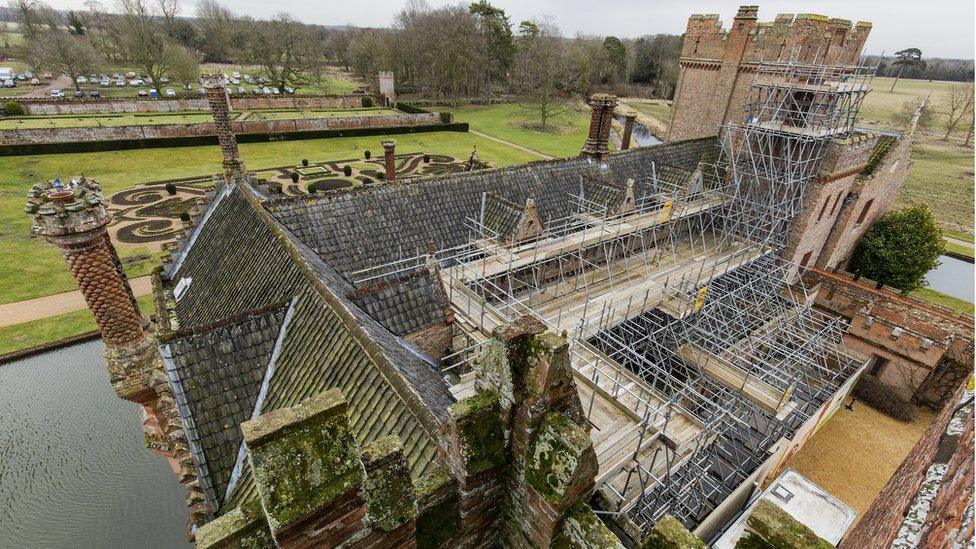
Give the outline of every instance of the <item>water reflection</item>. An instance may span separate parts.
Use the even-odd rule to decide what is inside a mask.
[[[117,398],[109,383],[100,341],[51,352],[0,367],[0,547],[86,548],[123,547],[188,547],[184,535],[186,515],[185,494],[166,461],[145,450],[138,406]]]
[[[648,146],[662,143],[662,141],[653,135],[646,126],[635,120],[631,138],[632,146]],[[618,116],[617,118],[620,123],[624,125],[626,118],[623,116]]]
[[[940,265],[926,274],[927,287],[969,302],[974,302],[974,264],[948,256],[944,255],[940,257]]]

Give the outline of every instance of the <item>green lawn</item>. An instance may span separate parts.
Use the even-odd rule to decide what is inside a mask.
[[[931,94],[928,107],[935,112],[934,130],[938,130],[945,113],[945,100],[951,87],[964,85],[963,83],[938,81],[899,79],[894,92],[890,92],[891,86],[894,79],[880,77],[872,79],[871,88],[860,108],[860,115],[863,123],[897,129],[901,127],[901,122],[897,120],[906,102],[920,99]]]
[[[23,210],[26,193],[31,184],[48,180],[56,176],[65,178],[82,173],[99,181],[106,195],[146,182],[205,175],[220,172],[220,154],[217,145],[68,154],[0,157],[0,303],[7,303],[73,290],[75,286],[60,254],[53,246],[43,244],[29,235],[30,220]],[[241,144],[241,153],[250,169],[261,169],[299,163],[304,157],[314,162],[359,158],[367,148],[375,155],[382,151],[381,143],[387,136],[374,136]],[[390,136],[398,142],[397,151],[441,153],[466,158],[475,146],[482,161],[498,166],[527,162],[538,158],[528,153],[469,133],[453,132],[432,132]],[[119,251],[130,277],[147,273],[156,261],[144,248],[121,247]]]
[[[912,156],[912,165],[906,182],[899,193],[896,202],[896,206],[924,204],[928,205],[942,226],[957,233],[973,234],[974,187],[973,150],[954,143],[948,143],[929,136],[919,136],[913,147]]]
[[[964,246],[953,242],[947,241],[946,244],[946,251],[950,252],[971,258],[976,258],[976,254],[974,254],[974,250],[972,245],[968,245]]]
[[[517,104],[499,104],[488,106],[468,106],[451,109],[457,121],[469,123],[472,130],[478,131],[556,157],[565,157],[578,155],[585,141],[589,123],[589,111],[578,110],[570,103],[562,112],[547,122],[547,131],[538,130],[538,113],[525,106]]]
[[[911,295],[927,301],[954,309],[957,313],[964,314],[973,314],[975,309],[974,304],[961,299],[950,296],[928,288],[923,288],[911,292]]]
[[[94,319],[88,308],[77,311],[15,325],[0,327],[0,355],[19,350],[39,345],[52,341],[91,332],[98,329]],[[150,314],[153,309],[153,297],[151,293],[137,298],[143,314]]]
[[[635,101],[628,101],[627,105],[643,114],[650,116],[659,120],[666,125],[670,117],[671,109],[671,105],[663,103],[651,103]]]

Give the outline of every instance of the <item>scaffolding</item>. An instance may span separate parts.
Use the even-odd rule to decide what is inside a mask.
[[[455,397],[462,398],[475,390],[471,365],[494,329],[527,314],[569,339],[572,364],[600,464],[597,481],[606,506],[601,513],[626,514],[644,529],[669,513],[692,529],[764,462],[776,441],[793,436],[862,364],[846,352],[841,341],[847,325],[811,309],[812,296],[799,284],[798,267],[780,258],[792,218],[799,212],[807,186],[816,178],[828,140],[849,135],[872,73],[871,68],[792,63],[759,64],[751,88],[745,120],[724,126],[715,163],[700,162],[694,170],[654,162],[646,180],[628,182],[627,187],[581,178],[563,217],[545,219],[540,230],[520,241],[504,232],[519,214],[517,205],[500,201],[504,222],[489,218],[488,195],[477,215],[464,219],[470,238],[451,248],[404,258],[352,274],[357,286],[435,263],[465,343],[442,361],[444,377]]]

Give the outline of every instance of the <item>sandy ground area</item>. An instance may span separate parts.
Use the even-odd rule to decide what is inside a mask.
[[[915,422],[904,423],[885,415],[862,402],[855,402],[853,412],[841,407],[834,415],[796,455],[791,465],[803,475],[855,509],[861,516],[937,415],[926,408],[919,408]]]
[[[42,297],[30,300],[0,305],[0,327],[22,323],[58,315],[86,308],[87,305],[81,292],[77,291],[68,292]],[[152,292],[151,278],[147,276],[133,278],[129,280],[133,292],[137,297]]]

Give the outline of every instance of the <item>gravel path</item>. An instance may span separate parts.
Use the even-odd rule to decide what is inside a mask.
[[[17,302],[0,305],[0,327],[12,325],[50,317],[86,308],[87,304],[79,290]],[[130,284],[136,297],[151,293],[151,276],[144,276],[130,279]]]

